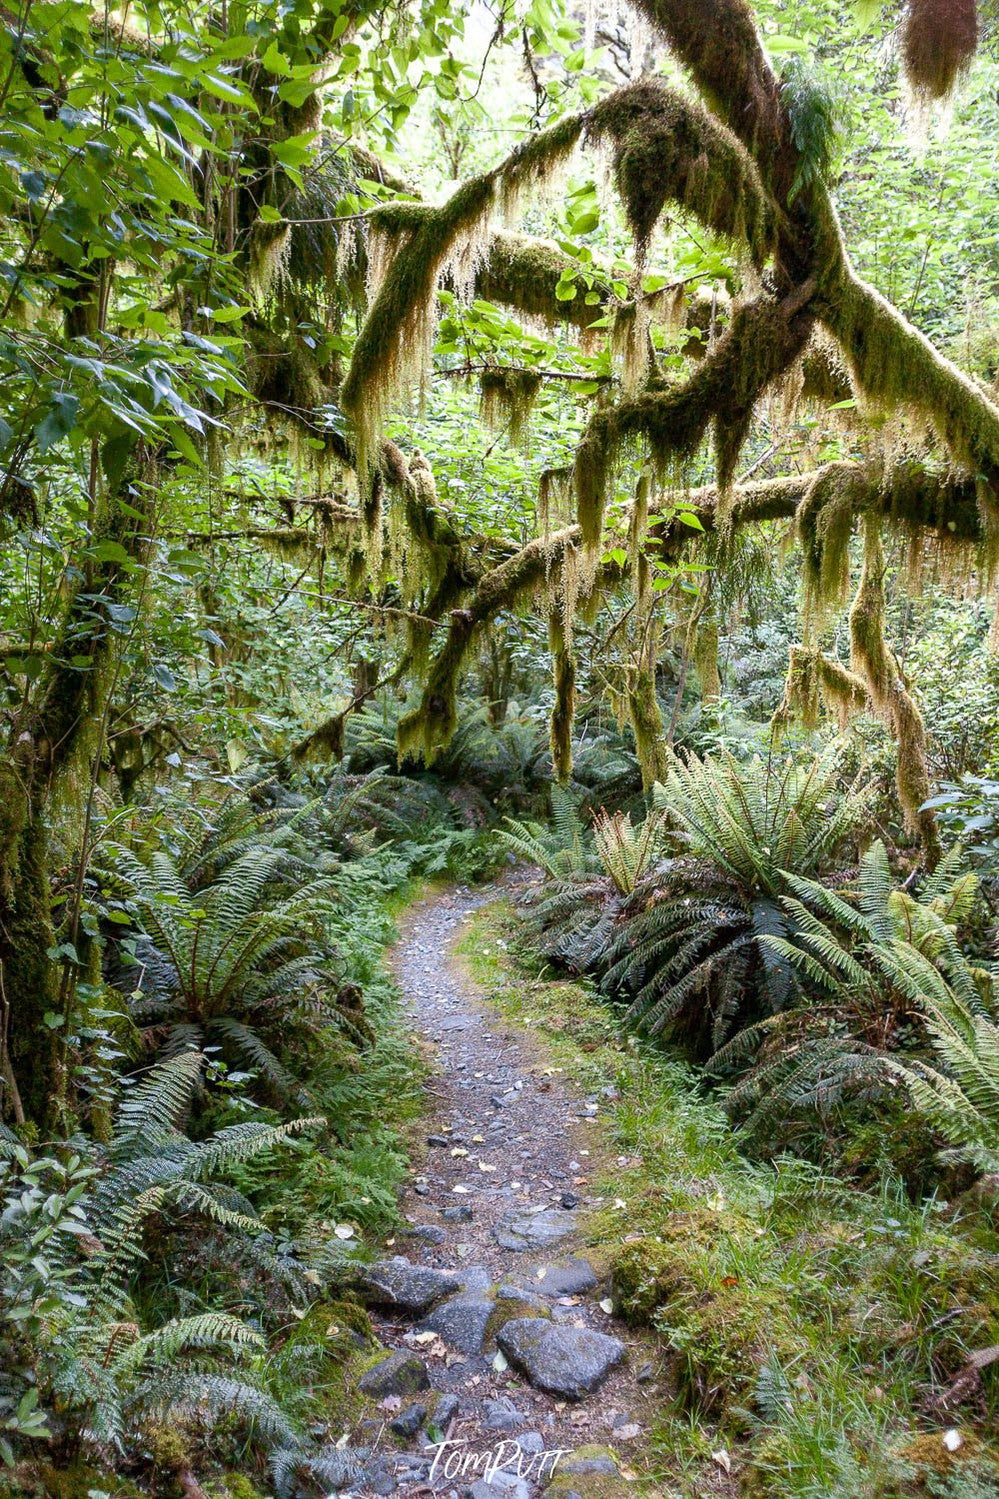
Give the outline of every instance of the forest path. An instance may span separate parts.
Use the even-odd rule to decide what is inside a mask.
[[[364,1377],[362,1388],[379,1400],[383,1431],[369,1419],[364,1437],[375,1442],[376,1463],[361,1494],[447,1495],[457,1499],[529,1499],[546,1492],[550,1499],[602,1499],[652,1492],[627,1469],[628,1453],[636,1455],[654,1408],[654,1350],[612,1317],[602,1271],[585,1256],[581,1219],[604,1199],[592,1195],[593,1168],[606,1163],[608,1147],[598,1116],[601,1100],[587,1097],[552,1064],[541,1043],[493,1010],[451,951],[472,913],[505,892],[495,886],[474,893],[460,886],[415,902],[400,921],[400,938],[391,959],[407,1016],[433,1056],[426,1155],[402,1199],[402,1213],[411,1226],[387,1245],[386,1258],[368,1271],[367,1285],[380,1341],[398,1352]]]

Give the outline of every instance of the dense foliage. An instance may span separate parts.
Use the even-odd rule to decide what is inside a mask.
[[[200,1472],[231,1470],[285,1495],[344,1484],[337,1365],[370,1331],[344,1290],[352,1259],[393,1224],[423,1063],[400,1019],[381,957],[413,880],[487,878],[511,855],[542,871],[527,912],[533,947],[558,969],[593,975],[611,1015],[673,1100],[691,1091],[748,1203],[754,1173],[825,1171],[868,1227],[895,1193],[908,1231],[952,1200],[969,1247],[968,1288],[988,1300],[999,1154],[995,947],[999,691],[992,606],[999,517],[998,89],[993,7],[970,0],[634,0],[629,6],[288,0],[202,8],[145,0],[115,10],[18,0],[0,11],[0,1449],[11,1492],[48,1493],[72,1469],[83,1491],[191,1493]],[[991,1312],[941,1356],[917,1306],[906,1419],[935,1429],[957,1409],[994,1446],[996,1374],[987,1358],[949,1407],[939,1399],[995,1330]],[[794,1418],[792,1355],[766,1376],[775,1474]],[[646,1276],[634,1251],[632,1305],[662,1328],[672,1266]],[[878,1492],[984,1495],[947,1472]],[[705,1288],[684,1283],[693,1346]]]

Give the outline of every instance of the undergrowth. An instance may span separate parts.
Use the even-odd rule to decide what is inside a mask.
[[[972,1355],[999,1342],[999,1245],[993,1224],[970,1202],[912,1201],[891,1177],[865,1192],[797,1157],[762,1164],[746,1159],[720,1105],[705,1097],[690,1069],[639,1037],[622,1038],[613,1016],[586,982],[556,977],[524,948],[508,905],[477,913],[458,948],[474,976],[503,1011],[540,1035],[554,1060],[591,1092],[610,1086],[617,1094],[607,1122],[615,1155],[602,1185],[605,1205],[590,1222],[591,1238],[612,1261],[615,1301],[624,1317],[658,1330],[667,1351],[661,1374],[669,1401],[652,1440],[661,1483],[672,1499],[733,1492],[790,1499],[900,1499],[906,1495],[980,1499],[999,1493],[999,1390],[987,1367],[977,1371]]]

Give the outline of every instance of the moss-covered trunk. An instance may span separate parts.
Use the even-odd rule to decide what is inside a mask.
[[[3,1022],[3,1114],[19,1123],[26,1120],[42,1129],[50,1117],[52,1087],[58,1075],[59,1032],[45,1020],[57,1001],[58,969],[49,956],[54,940],[45,799],[37,794],[24,740],[0,766],[0,988]]]

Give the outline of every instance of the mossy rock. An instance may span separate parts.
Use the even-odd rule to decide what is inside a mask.
[[[142,1499],[142,1492],[133,1482],[122,1480],[116,1475],[81,1462],[76,1462],[67,1467],[57,1467],[51,1463],[22,1464],[0,1479],[0,1497],[6,1499],[49,1499],[87,1499],[94,1490],[108,1494],[111,1499]]]
[[[786,1298],[777,1286],[744,1285],[737,1277],[723,1273],[721,1258],[713,1251],[723,1232],[751,1232],[741,1219],[697,1209],[672,1215],[664,1224],[661,1237],[647,1238],[625,1246],[613,1265],[614,1298],[629,1321],[650,1324],[669,1338],[675,1348],[671,1365],[680,1405],[709,1412],[744,1403],[764,1363],[776,1351],[778,1358],[793,1360],[803,1351]]]
[[[266,1491],[260,1489],[245,1475],[238,1473],[228,1473],[221,1479],[213,1481],[204,1485],[206,1494],[212,1499],[267,1499]]]
[[[315,1303],[290,1334],[286,1346],[293,1346],[305,1343],[321,1345],[332,1359],[341,1362],[361,1350],[368,1350],[374,1341],[372,1326],[367,1312],[359,1302],[348,1297]]]
[[[563,1499],[574,1492],[591,1499],[633,1499],[636,1492],[634,1485],[621,1477],[617,1456],[610,1448],[594,1444],[587,1444],[575,1450],[559,1463],[552,1478],[544,1490],[547,1499]]]
[[[508,1322],[517,1318],[535,1318],[551,1320],[551,1312],[549,1308],[539,1305],[534,1301],[522,1300],[515,1298],[500,1297],[495,1300],[494,1309],[487,1322],[484,1339],[484,1346],[488,1347],[494,1343],[498,1333]]]

